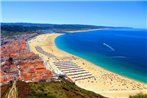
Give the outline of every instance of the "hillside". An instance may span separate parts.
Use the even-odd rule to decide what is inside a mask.
[[[22,34],[27,33],[35,33],[33,32],[42,33],[57,32],[72,31],[81,30],[85,30],[94,29],[109,28],[105,26],[100,26],[88,25],[72,24],[44,24],[28,23],[1,23],[1,32],[2,36],[9,36],[18,35],[24,33]]]
[[[20,82],[22,81],[17,82],[17,86],[18,98],[106,98],[102,96],[86,90],[80,88],[76,86],[76,85],[65,80],[62,80],[62,82],[40,82],[36,83],[30,82],[31,83]],[[2,87],[2,90],[4,90],[8,87],[4,86],[6,87]]]

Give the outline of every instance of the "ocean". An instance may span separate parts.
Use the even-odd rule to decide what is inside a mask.
[[[147,30],[145,29],[138,29],[118,28],[114,28],[112,29],[107,29],[91,31],[87,31],[73,33],[69,33],[67,32],[62,35],[58,36],[55,40],[56,46],[60,49],[69,53],[77,56],[87,60],[105,69],[132,79],[146,83],[147,83]]]

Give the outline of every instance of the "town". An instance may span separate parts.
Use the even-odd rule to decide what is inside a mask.
[[[29,47],[27,45],[27,40],[28,40],[33,37],[37,35],[38,34],[24,34],[20,36],[13,36],[12,38],[4,39],[4,38],[2,39],[1,54],[1,67],[0,74],[1,74],[0,78],[1,78],[0,85],[6,84],[15,79],[27,82],[32,82],[47,81],[51,81],[52,74],[50,70],[48,70],[44,67],[43,62],[39,57],[38,55],[34,54],[34,53],[29,51]]]

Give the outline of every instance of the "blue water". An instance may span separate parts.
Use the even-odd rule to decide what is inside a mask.
[[[85,59],[99,66],[111,71],[130,78],[143,82],[147,83],[147,30],[145,29],[107,29],[103,30],[100,30],[84,32],[70,33],[66,33],[62,35],[57,37],[55,40],[57,47],[64,51],[68,52],[75,55]]]

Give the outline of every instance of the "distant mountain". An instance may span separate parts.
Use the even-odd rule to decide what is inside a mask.
[[[119,28],[117,29],[121,28],[119,29],[126,29],[124,28],[128,29],[127,28],[129,29],[133,27],[118,27],[106,26],[102,26],[90,25],[76,24],[50,24],[36,23],[29,23],[17,22],[19,23],[15,22],[17,23],[1,23],[1,26],[24,26],[29,27],[33,26],[38,27],[42,27],[57,28],[70,28],[74,27],[81,28]]]
[[[105,27],[110,28],[109,26],[100,26],[90,25],[76,24],[48,24],[34,23],[1,23],[1,26],[30,26],[43,27],[48,27],[61,28],[65,28],[69,27],[67,28],[71,27],[84,28],[107,28]]]
[[[118,27],[102,26],[89,25],[77,24],[49,24],[33,23],[1,23],[1,35],[4,36],[10,36],[17,35],[25,33],[48,33],[53,32],[60,33],[68,31],[86,30],[95,29],[111,28],[120,29],[130,29],[132,28],[124,27]]]
[[[42,26],[46,27],[51,25],[53,24],[46,24],[34,23],[1,23],[2,26],[6,25],[9,26],[13,26],[11,25],[15,26],[13,25],[18,26],[37,26],[42,27]]]
[[[26,33],[32,33],[36,32],[43,33],[55,32],[60,33],[67,31],[85,30],[94,29],[110,28],[111,28],[113,27],[103,26],[98,26],[90,25],[74,24],[48,24],[32,23],[1,23],[1,29],[2,33],[1,34],[5,36],[11,36],[20,34],[28,32]]]
[[[1,29],[5,31],[16,31],[21,32],[22,30],[22,32],[26,31],[30,31],[34,30],[32,31],[39,30],[76,30],[91,29],[105,28],[109,28],[105,26],[100,26],[88,25],[74,24],[45,24],[31,23],[1,23]]]

